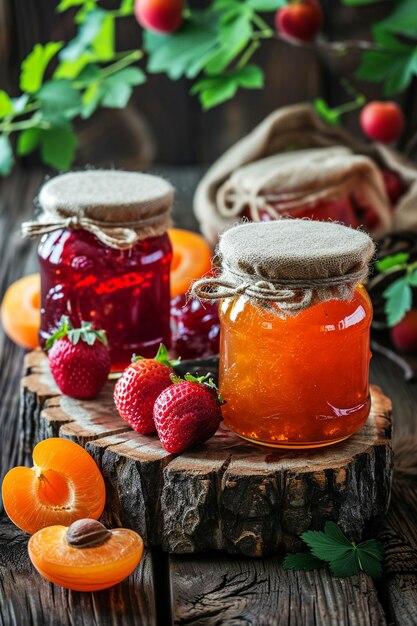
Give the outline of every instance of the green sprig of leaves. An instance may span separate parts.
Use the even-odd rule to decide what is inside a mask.
[[[382,563],[384,555],[384,549],[381,543],[372,539],[357,544],[348,540],[336,523],[328,521],[324,527],[324,531],[306,531],[300,537],[310,549],[310,552],[291,554],[286,556],[283,563],[284,569],[304,570],[308,571],[328,566],[333,576],[344,577],[354,575],[362,571],[374,578],[380,578],[382,571]]]
[[[382,294],[385,300],[384,310],[386,315],[388,326],[392,327],[401,321],[408,311],[412,310],[413,302],[413,289],[417,287],[417,262],[408,263],[410,257],[409,253],[401,252],[387,257],[375,263],[376,269],[382,273],[388,274],[400,272],[404,272],[404,274],[395,279]]]
[[[275,11],[286,4],[286,0],[215,0],[206,10],[191,10],[179,32],[168,35],[162,35],[149,32],[144,33],[144,48],[148,55],[148,63],[147,68],[150,73],[166,73],[173,81],[183,77],[190,79],[200,78],[191,89],[191,94],[198,95],[204,109],[209,109],[233,97],[239,88],[260,89],[264,84],[263,72],[258,65],[249,62],[263,40],[274,37],[274,32],[260,16],[259,12]]]
[[[141,58],[142,52],[138,50],[117,53],[115,45],[115,19],[133,12],[133,0],[121,0],[119,10],[109,11],[97,7],[97,0],[61,0],[56,10],[60,12],[77,7],[76,21],[79,25],[78,32],[74,39],[66,45],[62,42],[50,42],[43,45],[37,43],[22,63],[19,83],[22,94],[17,98],[12,98],[4,91],[0,89],[0,176],[9,174],[15,161],[10,135],[17,133],[16,154],[23,157],[38,149],[44,163],[58,170],[68,170],[73,162],[78,142],[73,130],[73,120],[79,116],[85,119],[91,116],[99,106],[113,108],[124,108],[131,95],[133,88],[147,80],[144,72],[138,68],[130,66]]]

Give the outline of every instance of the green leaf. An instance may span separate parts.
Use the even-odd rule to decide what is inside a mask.
[[[138,68],[129,67],[122,70],[106,79],[103,84],[103,96],[101,102],[102,106],[113,108],[124,108],[127,104],[131,95],[133,86],[141,84],[146,80],[145,74]]]
[[[76,37],[60,52],[60,59],[64,61],[76,61],[77,59],[88,51],[92,43],[99,34],[106,18],[106,12],[100,9],[96,9],[87,13],[85,20],[80,26]]]
[[[75,148],[79,144],[72,130],[68,128],[56,128],[42,131],[41,146],[41,154],[43,162],[59,170],[65,171],[69,169],[73,161],[75,153]]]
[[[148,71],[152,73],[164,72],[173,80],[178,80],[182,75],[192,79],[203,69],[213,56],[219,43],[218,34],[218,18],[214,19],[211,12],[208,16],[205,12],[193,11],[192,15],[175,35],[163,35],[145,31],[144,36],[144,47],[148,55]]]
[[[91,43],[91,47],[95,59],[104,62],[113,60],[115,56],[115,19],[113,15],[106,15],[104,19],[101,27],[97,35]]]
[[[361,570],[370,576],[375,579],[380,578],[382,574],[382,564],[380,559],[373,556],[366,552],[363,552],[358,545],[357,550],[357,559]]]
[[[41,109],[44,119],[56,125],[60,125],[76,116],[81,110],[82,103],[79,91],[73,87],[70,81],[66,79],[52,80],[44,84],[37,94],[39,102],[41,103]]]
[[[343,577],[351,576],[359,573],[360,569],[360,566],[358,561],[356,552],[351,545],[351,549],[345,554],[331,560],[329,564],[330,570],[334,576]]]
[[[14,112],[14,107],[13,102],[9,96],[4,90],[0,90],[0,119],[1,119],[10,114]]]
[[[104,91],[104,86],[99,82],[94,82],[86,89],[82,97],[82,106],[81,117],[85,119],[89,118],[95,111],[100,104]]]
[[[316,98],[313,102],[314,109],[321,118],[330,125],[339,125],[340,121],[340,115],[338,111],[329,107],[325,100],[321,98]]]
[[[324,562],[308,552],[303,553],[287,554],[283,562],[283,566],[285,570],[302,570],[309,571],[322,568],[324,566]]]
[[[377,261],[375,265],[377,270],[381,272],[386,272],[394,267],[403,265],[408,261],[410,257],[409,253],[400,252],[394,255],[390,255],[379,261]]]
[[[255,11],[264,12],[274,11],[287,5],[287,0],[248,0],[247,5]]]
[[[21,132],[18,138],[17,145],[17,153],[22,156],[24,156],[34,151],[38,146],[40,142],[42,131],[38,128],[28,128]]]
[[[39,91],[37,96],[41,104],[41,110],[44,118],[54,124],[58,124],[71,119],[79,113],[81,109],[81,97],[79,91],[74,88],[69,80],[63,79],[46,82]]]
[[[122,0],[120,6],[119,11],[121,15],[129,15],[133,13],[134,5],[134,0]]]
[[[412,290],[405,277],[395,280],[383,293],[384,298],[386,298],[385,311],[387,318],[387,322],[389,326],[393,326],[399,322],[412,307]]]
[[[13,151],[9,140],[6,135],[0,135],[0,175],[7,176],[10,172],[12,168],[14,162]]]
[[[220,31],[219,36],[221,44],[229,46],[233,50],[240,50],[244,48],[250,40],[253,31],[252,24],[252,12],[239,10],[231,12],[222,17],[220,25]]]
[[[301,536],[302,540],[310,547],[312,554],[318,558],[328,562],[348,556],[353,546],[348,542],[337,539],[325,532],[317,531],[306,531]]]
[[[407,277],[408,282],[411,286],[416,287],[417,287],[417,269],[413,271]]]
[[[86,52],[77,59],[73,61],[62,61],[58,66],[53,75],[53,78],[58,79],[64,78],[69,79],[73,79],[77,77],[92,60],[93,56],[90,52]]]
[[[50,42],[44,46],[40,44],[36,44],[30,54],[26,57],[22,63],[19,84],[22,91],[29,93],[34,93],[38,91],[41,86],[46,69],[49,63],[54,56],[63,46],[63,42]]]
[[[377,24],[378,29],[384,29],[391,32],[412,37],[416,37],[417,25],[417,16],[415,0],[397,0],[395,10],[385,19]]]
[[[249,65],[242,68],[238,68],[226,74],[204,78],[194,85],[191,90],[191,94],[198,94],[204,109],[209,109],[233,97],[239,87],[252,88],[262,88],[264,80],[262,70],[257,66],[253,65]]]

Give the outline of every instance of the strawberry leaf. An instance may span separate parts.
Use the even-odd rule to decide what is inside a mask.
[[[412,307],[412,289],[405,276],[394,281],[383,293],[383,295],[386,300],[384,309],[387,317],[387,322],[389,326],[393,326],[402,320],[405,315]]]
[[[299,570],[310,571],[315,569],[319,569],[325,566],[325,562],[310,553],[307,552],[303,553],[287,554],[283,562],[283,566],[285,570]]]

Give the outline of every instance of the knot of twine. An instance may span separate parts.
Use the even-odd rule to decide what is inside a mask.
[[[103,243],[109,247],[117,249],[128,249],[135,245],[138,240],[146,237],[155,236],[164,233],[169,225],[169,218],[167,213],[166,219],[161,215],[152,216],[131,222],[106,222],[99,220],[88,218],[82,215],[75,215],[68,217],[59,217],[48,213],[41,216],[40,221],[32,221],[24,222],[21,227],[22,236],[26,238],[32,238],[55,231],[59,229],[83,229],[93,234]]]
[[[329,299],[329,294],[337,290],[340,298],[347,299],[351,296],[354,288],[367,277],[367,268],[360,271],[340,276],[326,278],[298,280],[294,279],[284,280],[259,280],[260,276],[253,276],[227,268],[224,274],[217,277],[199,279],[193,283],[190,291],[191,295],[202,300],[212,300],[230,298],[243,295],[260,304],[277,303],[283,314],[294,314],[308,308],[313,303],[313,299],[316,293],[322,301]],[[233,280],[227,280],[227,275],[232,275]]]

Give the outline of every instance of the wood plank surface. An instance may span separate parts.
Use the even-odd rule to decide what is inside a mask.
[[[333,578],[326,572],[319,570],[308,572],[289,572],[284,570],[280,559],[273,557],[252,560],[241,558],[232,559],[217,555],[209,557],[188,557],[170,556],[170,577],[172,589],[174,622],[175,626],[221,626],[225,624],[236,626],[377,626],[386,624],[384,612],[380,604],[372,580],[364,574],[346,579]]]
[[[170,626],[169,594],[165,584],[168,573],[172,575],[172,607],[175,623],[202,626],[217,624],[262,626],[259,616],[271,605],[280,609],[269,623],[299,626],[310,626],[312,614],[320,626],[352,624],[357,606],[364,617],[368,606],[369,620],[362,623],[384,624],[384,610],[387,623],[405,626],[416,624],[417,597],[416,533],[417,453],[417,384],[406,384],[398,367],[382,357],[374,355],[371,365],[371,381],[382,387],[393,400],[395,414],[394,443],[397,470],[394,479],[392,504],[381,536],[387,547],[386,574],[378,584],[379,606],[376,601],[374,584],[366,577],[331,581],[328,585],[322,573],[306,574],[285,573],[280,570],[277,587],[277,563],[274,558],[254,559],[208,556],[202,565],[199,557],[174,557],[167,572],[163,557],[157,557],[155,590],[159,598],[158,607],[164,609],[154,622],[160,626]],[[23,626],[44,623],[34,619],[34,606],[42,604],[49,623],[58,626],[109,623],[98,619],[95,613],[106,599],[107,591],[99,598],[71,593],[71,600],[56,587],[44,588],[39,576],[30,570],[22,548],[26,540],[24,535],[10,525],[5,516],[0,515],[0,528],[0,622],[1,626]],[[32,198],[37,191],[44,172],[19,171],[0,183],[0,297],[12,281],[35,268],[35,245],[21,240],[16,234],[17,224],[32,213]],[[0,464],[2,477],[7,469],[20,462],[18,444],[18,413],[19,385],[24,351],[13,345],[0,328]],[[184,218],[188,227],[195,226],[189,202],[201,170],[185,168],[181,170],[169,169],[169,176],[174,184],[178,181],[177,224]],[[122,624],[141,624],[137,604],[125,599]],[[319,613],[320,604],[328,609],[324,615]],[[200,575],[199,588],[192,580]],[[256,584],[267,578],[261,590]],[[47,594],[48,603],[44,602],[40,594]],[[66,604],[59,604],[58,596],[66,600]],[[228,591],[220,592],[232,581]],[[226,616],[222,622],[222,607]]]

